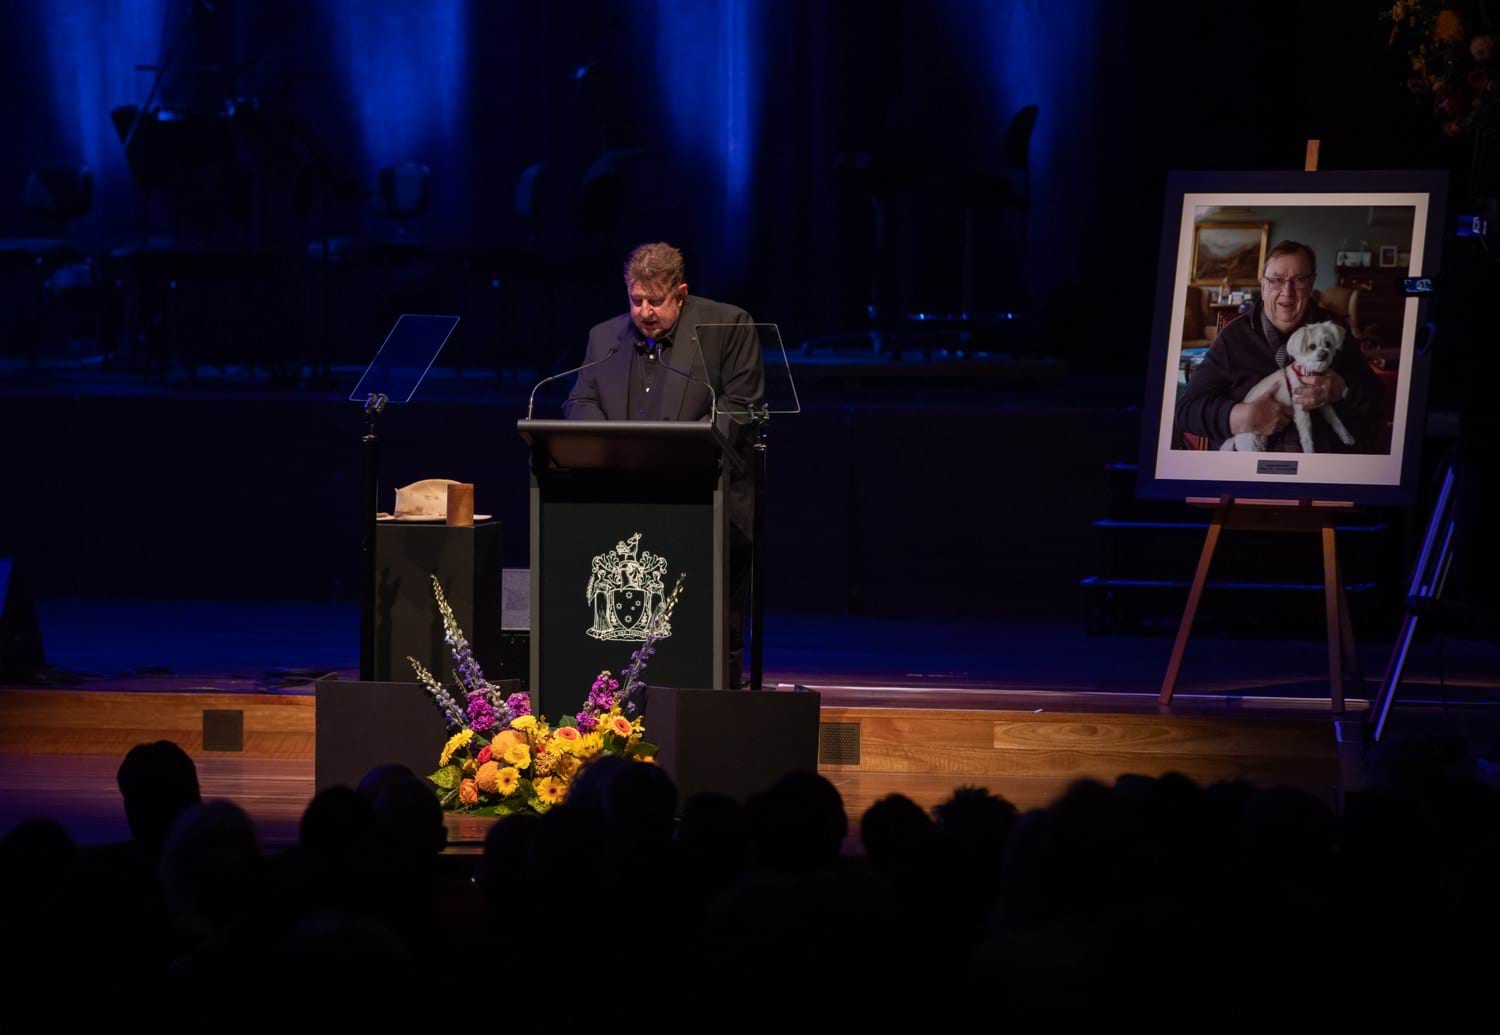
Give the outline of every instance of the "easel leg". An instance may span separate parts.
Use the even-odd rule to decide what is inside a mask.
[[[1212,518],[1182,618],[1159,696],[1159,704],[1166,705],[1171,702],[1187,645],[1206,581],[1211,562],[1228,512],[1228,504],[1220,506]]]
[[[1336,579],[1339,590],[1339,606],[1345,662],[1350,678],[1357,694],[1363,697],[1364,683],[1357,645],[1352,625],[1352,618],[1348,599],[1342,576],[1342,568],[1340,564],[1336,570]]]
[[[1344,699],[1342,679],[1343,627],[1340,604],[1342,597],[1337,559],[1335,529],[1332,524],[1325,524],[1322,529],[1323,560],[1325,587],[1325,614],[1326,618],[1331,702],[1334,714],[1341,714],[1344,710]]]

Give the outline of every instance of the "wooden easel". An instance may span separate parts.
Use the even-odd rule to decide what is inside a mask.
[[[1215,507],[1159,695],[1161,705],[1170,705],[1209,570],[1221,533],[1225,528],[1277,532],[1319,532],[1322,546],[1331,702],[1333,714],[1344,713],[1343,679],[1347,671],[1358,687],[1362,682],[1349,608],[1336,549],[1336,522],[1352,510],[1353,503],[1316,501],[1240,500],[1227,498],[1188,498],[1189,505]]]
[[[1352,509],[1352,503],[1311,501],[1237,500],[1225,497],[1217,499],[1188,498],[1188,504],[1215,508],[1159,696],[1161,705],[1170,704],[1220,533],[1226,528],[1321,533],[1322,544],[1331,703],[1334,714],[1344,713],[1343,679],[1345,659],[1356,686],[1363,684],[1346,595],[1336,551],[1336,518]],[[1306,143],[1304,172],[1318,171],[1320,140],[1310,138]]]

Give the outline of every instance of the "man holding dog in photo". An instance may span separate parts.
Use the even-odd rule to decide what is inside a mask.
[[[1293,407],[1269,393],[1245,402],[1245,396],[1270,374],[1283,370],[1294,406],[1312,413],[1332,405],[1353,437],[1353,444],[1343,444],[1327,420],[1311,421],[1315,452],[1375,452],[1374,429],[1382,408],[1381,386],[1353,339],[1346,333],[1328,371],[1320,373],[1303,371],[1287,356],[1287,344],[1300,328],[1326,322],[1340,323],[1338,318],[1312,303],[1317,257],[1309,246],[1293,241],[1281,241],[1268,252],[1261,280],[1262,296],[1251,312],[1240,316],[1219,332],[1206,356],[1190,378],[1176,406],[1176,430],[1208,438],[1211,448],[1217,449],[1235,435],[1264,436],[1266,452],[1303,452],[1293,420]]]

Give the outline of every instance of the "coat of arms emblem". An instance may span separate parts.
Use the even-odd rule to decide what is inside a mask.
[[[613,550],[593,558],[591,576],[585,593],[593,614],[593,624],[586,632],[595,639],[615,641],[644,641],[653,624],[658,638],[671,636],[670,621],[664,614],[664,575],[668,567],[667,558],[638,550],[642,534],[637,532],[628,539],[618,542]]]

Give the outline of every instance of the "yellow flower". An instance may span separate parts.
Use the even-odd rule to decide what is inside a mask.
[[[643,763],[654,764],[655,760],[654,756],[638,756],[637,760]]]
[[[581,766],[580,760],[572,754],[560,756],[554,769],[559,777],[570,781]]]
[[[501,766],[491,759],[479,767],[475,780],[478,789],[484,793],[489,794],[497,794],[497,775]]]
[[[565,797],[567,792],[567,784],[558,778],[549,776],[537,781],[534,786],[540,801],[544,802],[549,806],[560,803]]]
[[[608,718],[603,724],[608,730],[623,738],[628,738],[634,731],[630,722],[622,716],[615,715]]]
[[[535,716],[531,715],[524,715],[516,718],[511,722],[511,728],[519,730],[527,730],[537,727],[537,720]]]
[[[447,742],[440,755],[439,766],[442,767],[447,765],[455,752],[471,743],[474,734],[472,730],[466,728],[453,735]]]
[[[553,732],[554,740],[558,741],[564,746],[576,744],[581,739],[582,734],[576,727],[566,726],[560,727]]]
[[[504,796],[509,796],[514,793],[519,784],[520,778],[519,772],[513,767],[505,767],[499,769],[496,775],[497,792]]]
[[[466,757],[461,764],[461,768],[464,773],[472,775],[476,772],[477,765],[473,757]]]
[[[504,753],[504,760],[511,765],[519,769],[527,768],[531,763],[531,753],[528,745],[517,743],[507,748]]]
[[[533,777],[547,776],[554,772],[560,756],[556,753],[549,751],[537,753],[534,760]]]
[[[576,753],[583,758],[592,758],[602,750],[603,745],[602,734],[596,730],[581,737]]]

